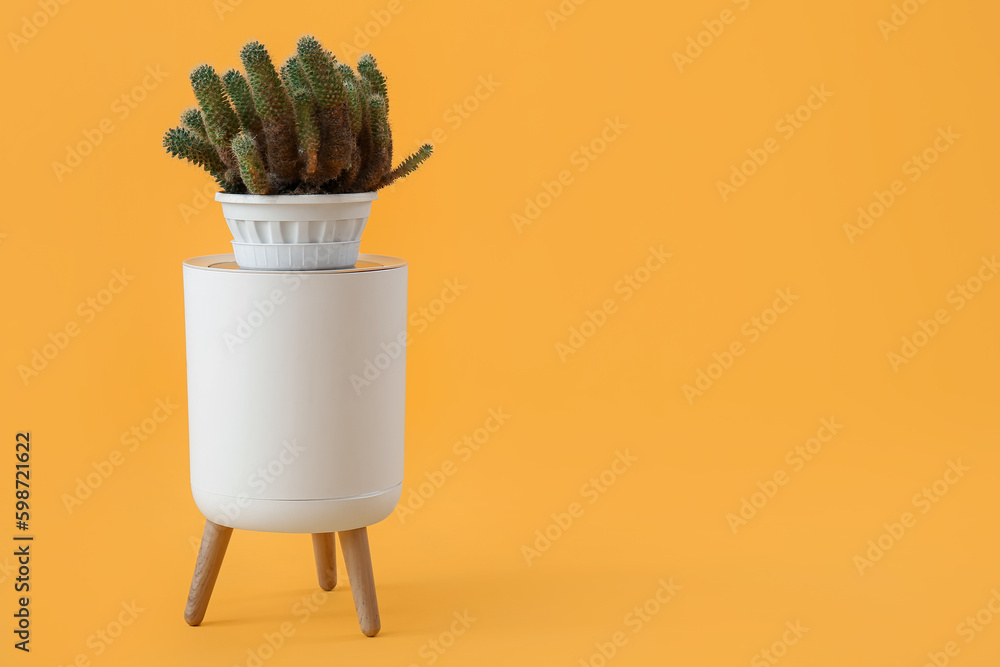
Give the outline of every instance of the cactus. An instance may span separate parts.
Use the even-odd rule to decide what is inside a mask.
[[[281,78],[291,97],[296,120],[300,153],[303,161],[302,170],[302,179],[308,181],[316,181],[321,138],[317,115],[316,103],[306,76],[297,58],[292,55],[281,69]]]
[[[365,54],[360,57],[358,64],[358,72],[369,84],[374,92],[379,93],[386,101],[386,108],[388,111],[388,96],[387,83],[384,76],[378,68],[374,57],[370,54]]]
[[[337,62],[314,38],[306,36],[298,41],[298,59],[307,78],[315,100],[320,134],[319,166],[312,180],[316,186],[336,178],[350,166],[353,141],[348,96]]]
[[[254,138],[256,146],[262,156],[266,154],[266,147],[264,140],[263,125],[255,109],[250,86],[242,73],[234,69],[230,69],[223,76],[223,81],[229,96],[233,104],[243,132],[247,133]]]
[[[387,117],[387,111],[384,98],[377,93],[370,93],[368,97],[367,111],[368,135],[366,141],[369,145],[368,155],[362,168],[356,179],[362,191],[377,189],[382,179],[386,177],[391,169],[391,157],[392,139]]]
[[[298,181],[298,146],[294,114],[288,94],[281,82],[266,49],[258,42],[250,42],[244,46],[241,52],[241,59],[246,69],[256,110],[262,121],[265,140],[268,172],[279,187],[286,187]]]
[[[388,116],[389,105],[387,80],[370,54],[361,55],[356,70],[341,62],[310,35],[298,40],[296,53],[285,62],[279,75],[264,45],[251,40],[239,53],[246,73],[230,69],[221,78],[209,64],[197,67],[190,77],[199,106],[182,112],[181,126],[167,130],[162,143],[170,155],[188,160],[209,172],[225,192],[261,194],[317,194],[364,192],[378,190],[410,174],[432,154],[432,147],[425,144],[393,169],[392,164],[392,136]]]
[[[348,97],[348,103],[351,119],[352,132],[356,135],[360,132],[363,117],[363,103],[361,83],[349,65],[342,63],[339,66],[341,75]]]
[[[205,138],[199,136],[194,132],[186,127],[178,127],[168,130],[164,137],[163,145],[170,155],[185,159],[203,168],[211,174],[226,192],[241,192],[242,188],[234,177],[236,175],[222,161],[215,147]]]
[[[220,158],[228,167],[233,168],[236,164],[230,145],[233,138],[239,131],[239,122],[226,94],[221,80],[215,70],[210,65],[201,65],[191,73],[191,83],[201,109],[201,113],[208,140],[215,146]]]
[[[415,152],[409,156],[387,175],[380,185],[380,187],[390,186],[393,182],[410,174],[418,168],[432,153],[432,146],[428,144],[424,144]]]
[[[254,194],[272,194],[270,185],[263,158],[258,150],[254,139],[246,133],[240,133],[233,139],[232,148],[239,164],[240,174],[249,191]]]
[[[182,126],[200,139],[207,142],[208,138],[201,112],[197,107],[191,107],[182,112],[181,119]]]

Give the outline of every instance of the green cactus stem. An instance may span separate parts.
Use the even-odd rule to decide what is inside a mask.
[[[317,170],[312,182],[320,185],[326,181],[336,179],[350,164],[354,139],[346,91],[336,60],[312,36],[304,36],[298,41],[297,48],[298,59],[306,75],[316,100],[320,133],[320,145]]]
[[[222,161],[230,168],[237,166],[230,148],[231,139],[240,131],[239,121],[229,101],[220,78],[214,69],[209,65],[203,65],[196,68],[191,74],[191,83],[199,103],[208,139],[216,148]]]
[[[207,142],[209,141],[201,112],[198,107],[190,107],[181,113],[181,122],[182,126],[200,139]]]
[[[351,127],[354,138],[349,166],[338,180],[338,191],[349,193],[354,186],[371,147],[370,131],[366,132],[365,114],[366,110],[365,98],[369,89],[368,85],[361,77],[357,76],[352,68],[345,63],[340,63],[339,68],[348,98],[348,104],[351,120]]]
[[[394,169],[378,184],[378,188],[386,187],[393,184],[397,180],[410,174],[414,171],[426,160],[430,157],[433,151],[433,147],[429,144],[424,144],[415,152],[406,158]]]
[[[229,69],[222,77],[228,94],[239,119],[242,131],[249,134],[254,138],[258,150],[266,162],[266,146],[262,122],[256,111],[250,87],[242,73],[234,69]]]
[[[375,190],[388,174],[391,169],[392,157],[392,143],[391,132],[388,121],[385,100],[379,93],[372,93],[368,98],[367,113],[371,139],[371,147],[363,167],[356,180],[355,184],[359,191],[370,191]]]
[[[298,143],[295,116],[290,98],[282,83],[267,51],[259,42],[253,41],[245,45],[241,52],[241,59],[246,70],[255,108],[261,120],[266,144],[267,167],[278,185],[292,187],[299,179]]]
[[[296,119],[300,152],[302,160],[303,180],[315,181],[320,143],[320,138],[315,99],[305,74],[297,58],[292,55],[281,69],[281,78],[291,97]]]
[[[272,194],[272,190],[265,165],[262,157],[256,146],[254,139],[248,133],[240,133],[232,140],[232,149],[237,159],[242,179],[250,193],[261,195]]]
[[[351,120],[352,132],[356,138],[360,132],[363,120],[363,97],[364,91],[362,82],[355,74],[351,67],[345,63],[341,63],[338,67],[347,93],[348,104]]]
[[[227,168],[220,158],[214,146],[205,139],[199,137],[188,128],[176,127],[168,130],[165,134],[163,140],[163,146],[170,155],[187,160],[209,172],[223,188],[228,191],[232,185],[227,176]]]
[[[370,158],[372,146],[372,134],[366,100],[368,87],[366,82],[355,76],[355,86],[353,91],[356,96],[360,114],[354,144],[352,148],[351,162],[349,167],[338,181],[336,192],[354,192],[363,191],[359,183],[359,178]]]
[[[387,81],[385,77],[378,67],[375,58],[370,54],[364,54],[359,59],[357,68],[359,73],[368,83],[371,87],[372,91],[381,95],[386,101],[386,110],[388,113],[388,94]]]

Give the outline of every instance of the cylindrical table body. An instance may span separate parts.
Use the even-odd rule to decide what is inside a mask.
[[[189,259],[183,265],[188,391],[191,482],[195,503],[208,520],[234,528],[274,532],[314,533],[344,531],[376,523],[390,515],[400,498],[403,474],[407,284],[407,265],[400,259],[363,254],[354,268],[324,271],[260,271],[239,269],[228,254]]]

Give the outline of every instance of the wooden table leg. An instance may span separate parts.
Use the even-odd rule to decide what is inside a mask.
[[[358,529],[338,532],[351,588],[361,629],[366,636],[373,637],[380,631],[380,622],[370,552],[366,527]]]
[[[192,626],[198,626],[204,618],[211,595],[218,576],[233,529],[206,520],[205,527],[201,543],[185,612],[185,621]]]
[[[312,540],[317,572],[320,587],[326,591],[332,591],[337,585],[337,573],[335,543],[335,533],[313,533]]]

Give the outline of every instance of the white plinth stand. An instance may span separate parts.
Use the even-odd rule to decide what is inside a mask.
[[[324,590],[333,590],[337,578],[333,535],[339,533],[361,628],[365,635],[374,636],[380,627],[366,527],[389,516],[400,498],[403,470],[407,266],[401,259],[363,254],[352,269],[312,271],[267,271],[239,269],[229,254],[189,259],[183,265],[192,492],[197,506],[207,520],[185,614],[186,622],[196,626],[202,621],[233,529],[312,534],[319,582]]]

